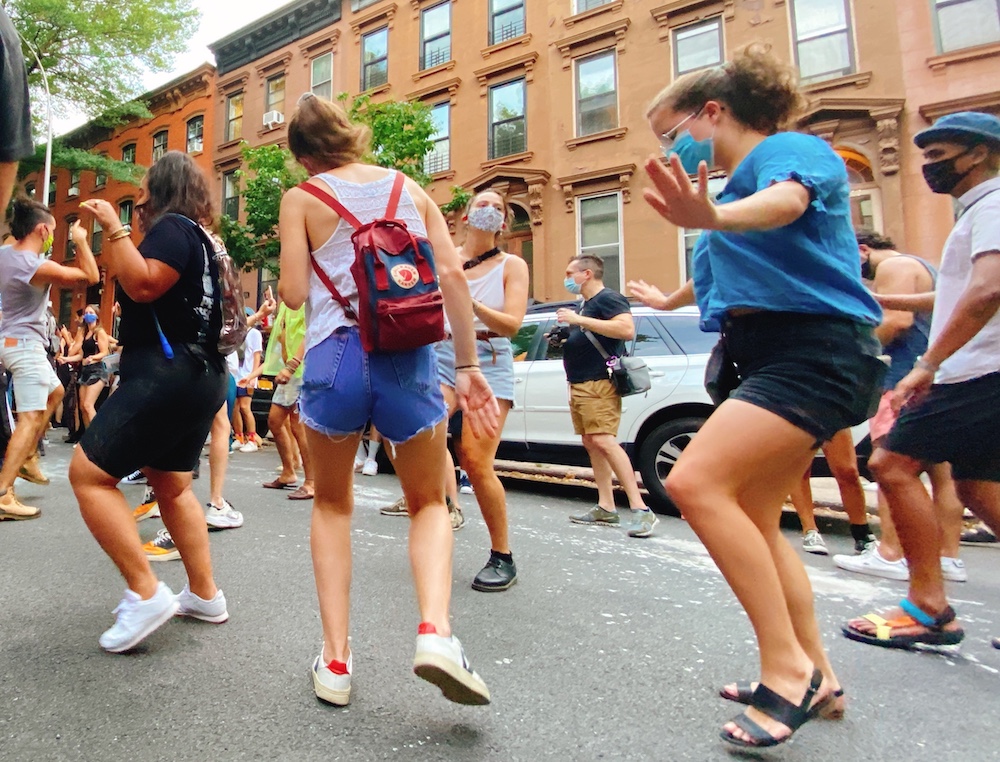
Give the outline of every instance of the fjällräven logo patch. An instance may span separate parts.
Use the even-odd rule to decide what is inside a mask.
[[[390,274],[394,282],[403,289],[412,289],[419,281],[419,273],[416,267],[411,264],[399,264],[390,269]]]

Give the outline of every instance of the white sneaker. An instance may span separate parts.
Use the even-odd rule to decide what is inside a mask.
[[[360,473],[364,467],[365,461],[360,459],[356,457],[354,461],[354,473]]]
[[[869,549],[860,555],[834,555],[832,560],[836,567],[852,572],[894,580],[905,581],[909,579],[909,572],[906,560],[890,561],[881,556],[878,544],[872,544]]]
[[[249,440],[239,448],[239,451],[245,453],[250,453],[257,452],[259,448],[255,441]]]
[[[829,552],[821,535],[817,530],[810,530],[803,535],[802,543],[803,549],[808,553],[820,555],[829,555]]]
[[[210,502],[207,504],[206,521],[210,529],[221,530],[242,527],[244,520],[242,513],[236,511],[230,503],[224,499],[222,508],[216,506]]]
[[[119,653],[133,648],[175,615],[178,609],[176,597],[165,583],[160,582],[153,597],[143,601],[137,592],[127,589],[123,598],[113,612],[116,616],[116,624],[101,635],[99,641],[101,647],[108,652]]]
[[[362,468],[362,474],[366,476],[374,476],[378,474],[378,467],[377,462],[373,459],[366,459]]]
[[[958,558],[952,558],[941,556],[941,563],[942,575],[945,580],[955,582],[967,582],[968,576],[964,561]]]
[[[338,674],[330,670],[330,665],[334,662],[324,663],[324,655],[321,648],[321,654],[317,656],[312,667],[312,675],[315,695],[321,700],[337,706],[345,706],[349,703],[351,688],[351,679],[353,652],[349,653],[346,665],[347,674]]]
[[[234,452],[239,451],[243,447],[244,443],[240,442],[238,439],[234,439],[230,446],[230,452]]]
[[[228,620],[227,602],[223,592],[219,589],[211,601],[203,599],[191,592],[187,583],[177,598],[178,607],[177,616],[194,618],[202,621],[219,624]]]
[[[448,700],[461,704],[472,705],[484,705],[490,703],[490,693],[484,681],[470,666],[460,642],[455,636],[443,637],[437,634],[434,626],[428,623],[422,623],[418,631],[413,668],[416,675],[437,686]]]

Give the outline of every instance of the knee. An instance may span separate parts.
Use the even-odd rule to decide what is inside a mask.
[[[610,450],[610,445],[617,445],[616,440],[608,434],[584,434],[582,436],[584,447],[589,451],[594,451],[602,453],[606,453]]]
[[[672,502],[687,515],[686,511],[692,507],[704,489],[704,480],[700,478],[694,469],[686,468],[682,465],[675,465],[668,474],[664,484],[665,489]]]
[[[268,415],[268,426],[270,430],[274,432],[276,437],[283,433],[283,427],[287,417],[282,409],[276,406],[272,406]]]
[[[874,452],[868,462],[869,469],[877,482],[881,486],[891,488],[897,484],[914,476],[907,467],[907,459],[881,448]]]

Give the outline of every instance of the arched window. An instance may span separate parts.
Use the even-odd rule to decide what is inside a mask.
[[[850,199],[852,222],[856,228],[866,228],[881,232],[883,223],[880,190],[877,184],[871,163],[865,155],[854,149],[838,145],[835,150],[845,162],[850,186]]]

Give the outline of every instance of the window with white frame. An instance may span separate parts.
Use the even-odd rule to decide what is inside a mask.
[[[616,51],[612,50],[576,60],[576,135],[580,137],[615,128],[618,124],[618,103],[616,81]]]
[[[490,16],[489,45],[495,45],[525,34],[526,30],[525,5],[524,0],[490,0]]]
[[[47,204],[50,208],[56,203],[57,195],[57,175],[51,175],[49,181],[47,199]]]
[[[222,212],[232,220],[237,220],[239,216],[239,193],[238,180],[236,170],[223,173],[223,193]]]
[[[723,60],[723,48],[722,25],[719,16],[702,22],[677,28],[672,31],[673,43],[674,73],[678,75],[704,68],[720,65]]]
[[[99,188],[105,186],[107,182],[107,176],[105,172],[101,170],[97,170],[95,174],[95,188]],[[99,155],[103,158],[107,158],[107,154],[102,153]]]
[[[227,142],[237,140],[242,137],[242,127],[244,104],[244,94],[242,91],[237,93],[232,94],[227,97],[226,112],[226,122],[225,139]]]
[[[204,147],[204,116],[200,115],[194,117],[187,122],[186,133],[186,149],[187,153],[194,153],[203,151]]]
[[[431,137],[433,147],[424,158],[424,172],[431,175],[450,169],[450,102],[446,101],[433,107],[431,111],[431,117],[435,130]]]
[[[622,266],[621,196],[620,192],[578,198],[578,227],[579,253],[599,257],[604,263],[604,282],[607,287],[618,291],[622,291]]]
[[[934,4],[939,49],[942,53],[1000,41],[1000,0],[932,0]]]
[[[285,75],[281,74],[267,79],[266,86],[265,112],[275,111],[284,115],[285,109]]]
[[[164,130],[157,133],[153,136],[152,161],[155,162],[164,156],[167,151],[168,141],[168,130]]]
[[[388,80],[388,28],[384,28],[362,36],[362,67],[361,90],[365,91],[386,84]]]
[[[421,37],[420,66],[421,70],[432,68],[451,60],[451,2],[445,2],[422,11],[421,16]]]
[[[807,83],[820,81],[848,74],[854,71],[854,51],[848,0],[793,0],[791,6],[796,58],[802,83]]]
[[[95,256],[101,254],[103,246],[103,229],[96,218],[95,218],[92,224],[91,243],[91,250]]]
[[[490,125],[488,156],[493,159],[526,151],[526,117],[525,90],[526,84],[524,79],[518,79],[511,82],[491,87],[489,91]]]
[[[331,101],[333,97],[333,88],[332,84],[333,72],[333,53],[326,53],[311,60],[311,92],[317,96]]]
[[[78,196],[80,192],[80,188],[81,172],[78,170],[72,170],[70,174],[69,195],[72,196]]]
[[[692,277],[693,273],[692,266],[692,260],[695,245],[703,230],[694,228],[681,228],[680,232],[683,246],[682,251],[683,256],[681,276],[681,280],[685,281]],[[714,199],[725,187],[727,181],[724,176],[709,177],[708,191],[709,197]]]

